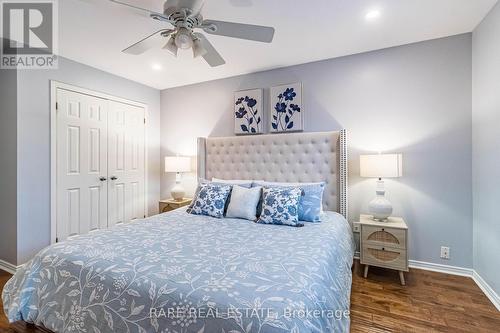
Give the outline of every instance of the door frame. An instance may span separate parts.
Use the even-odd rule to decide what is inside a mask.
[[[148,199],[148,149],[148,132],[149,118],[148,105],[143,103],[84,88],[50,79],[50,168],[51,169],[50,180],[51,213],[50,211],[51,227],[50,233],[51,235],[50,244],[56,243],[57,233],[57,144],[57,110],[56,106],[57,98],[57,90],[62,89],[82,94],[122,103],[137,107],[143,108],[145,113],[144,144],[144,154],[145,162],[144,179],[145,179],[144,186],[144,207],[145,215],[148,216],[148,208],[149,204]]]

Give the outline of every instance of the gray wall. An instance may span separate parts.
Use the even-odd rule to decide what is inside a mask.
[[[51,79],[144,103],[149,106],[149,121],[147,125],[149,146],[148,151],[149,157],[148,184],[149,214],[157,213],[158,209],[160,174],[159,176],[160,160],[159,135],[160,111],[160,92],[157,90],[60,57],[58,70],[29,70],[19,71],[18,80],[18,148],[18,180],[18,248],[17,263],[21,264],[28,261],[36,252],[50,244],[50,83]]]
[[[367,204],[374,196],[375,180],[359,178],[358,154],[372,151],[399,152],[404,154],[404,178],[387,181],[388,196],[395,206],[394,214],[405,218],[410,228],[410,259],[472,268],[472,241],[471,82],[472,78],[471,59],[471,34],[465,34],[452,37],[302,65],[166,90],[161,94],[161,156],[175,153],[192,155],[196,154],[196,136],[227,136],[233,134],[232,100],[234,91],[300,81],[304,83],[305,131],[324,131],[348,128],[350,139],[350,220],[356,220],[360,213],[367,211]],[[175,176],[162,173],[161,195],[167,198]],[[451,246],[451,260],[439,259],[441,245]],[[192,194],[194,188],[195,178],[193,174],[184,181]]]
[[[498,208],[500,201],[500,45],[499,41],[500,31],[500,4],[497,4],[490,13],[473,33],[473,191],[474,213],[474,267],[480,276],[500,295],[500,268],[498,256],[500,252],[500,225],[498,215]]]
[[[16,70],[10,70],[0,69],[0,172],[0,210],[1,214],[0,229],[0,259],[12,264],[16,264],[16,251],[17,245],[16,241],[17,229],[17,166],[17,77]]]

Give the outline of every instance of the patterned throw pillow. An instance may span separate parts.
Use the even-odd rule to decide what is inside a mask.
[[[264,188],[263,193],[262,212],[257,223],[268,224],[285,225],[297,227],[301,227],[304,225],[299,222],[298,216],[299,204],[302,193],[302,189],[297,187],[295,188],[287,188],[274,187],[270,188]]]
[[[189,212],[196,215],[206,215],[218,218],[222,218],[224,215],[224,213],[226,202],[231,191],[231,186],[229,185],[206,184],[205,186],[201,187],[192,207]]]
[[[210,182],[206,180],[201,178],[200,178],[198,182],[198,185],[196,190],[194,194],[192,202],[190,203],[187,209],[187,213],[191,213],[192,211],[192,209],[198,197],[200,190],[204,187]]]
[[[193,197],[193,199],[189,206],[187,208],[187,213],[191,213],[192,209],[201,189],[202,188],[208,184],[223,185],[237,185],[246,188],[251,188],[252,186],[252,181],[247,181],[243,180],[239,181],[226,181],[219,179],[215,178],[211,181],[202,178],[198,178],[198,185]],[[226,203],[225,211],[227,211],[228,206],[230,198],[231,198],[231,192]]]
[[[321,222],[323,193],[325,188],[325,182],[313,183],[288,183],[266,182],[258,182],[253,185],[255,186],[274,187],[284,187],[288,188],[299,187],[303,190],[303,195],[300,200],[298,213],[300,221],[313,222]]]

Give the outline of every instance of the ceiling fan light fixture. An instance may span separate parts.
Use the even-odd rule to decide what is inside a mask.
[[[194,58],[197,58],[206,55],[208,51],[207,50],[203,45],[202,41],[198,38],[195,38],[193,41],[193,52]]]
[[[191,31],[190,31],[186,28],[180,28],[177,33],[175,37],[175,43],[178,48],[183,49],[188,49],[192,47],[193,45],[193,40],[191,35]]]
[[[174,37],[170,37],[166,45],[162,48],[170,52],[170,53],[176,57],[177,57],[178,48],[175,41]]]
[[[195,30],[200,29],[204,31],[208,34],[253,41],[265,43],[271,43],[274,37],[275,31],[273,27],[222,21],[214,20],[205,20],[202,15],[201,10],[205,0],[163,0],[164,4],[164,9],[163,13],[156,12],[151,10],[134,5],[125,3],[124,0],[110,0],[120,5],[147,13],[150,18],[170,24],[173,27],[162,29],[146,37],[127,48],[121,52],[134,55],[139,55],[155,47],[160,39],[159,37],[168,38],[167,42],[163,48],[172,54],[177,57],[179,49],[188,49],[192,48],[194,58],[203,57],[207,64],[212,67],[223,66],[226,62],[205,35]]]

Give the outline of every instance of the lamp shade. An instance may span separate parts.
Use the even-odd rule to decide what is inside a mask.
[[[402,154],[376,154],[372,155],[360,155],[360,173],[361,177],[374,178],[396,178],[402,176]]]
[[[165,158],[165,172],[169,173],[170,171],[171,173],[190,172],[191,170],[191,158],[187,157],[173,156],[168,156],[166,157]]]

